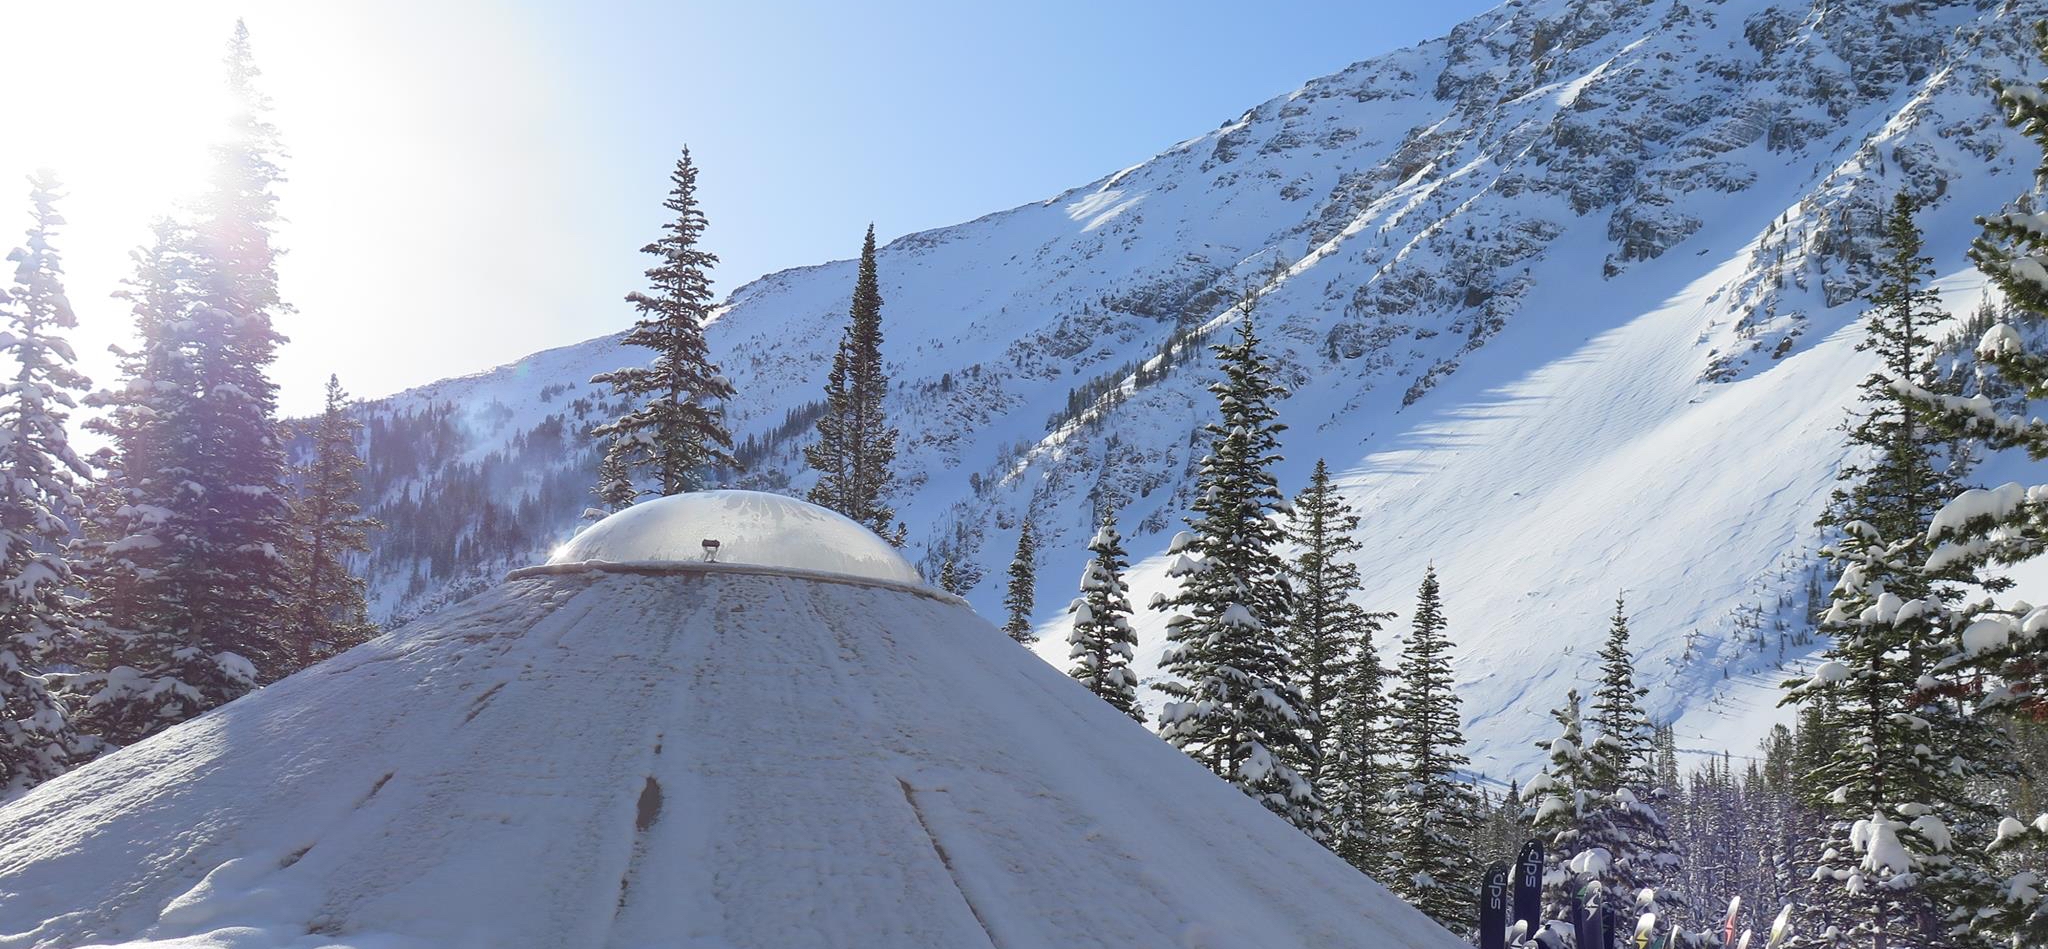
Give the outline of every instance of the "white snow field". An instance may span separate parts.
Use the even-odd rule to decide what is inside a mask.
[[[40,787],[0,810],[0,948],[105,945],[227,949],[347,945],[364,949],[970,947],[1346,947],[1451,949],[1461,943],[1380,887],[1008,639],[954,598],[882,581],[773,574],[768,568],[676,562],[615,568],[566,563],[517,572],[498,588]]]

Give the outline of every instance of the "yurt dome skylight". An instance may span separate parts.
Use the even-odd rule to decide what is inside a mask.
[[[922,581],[910,564],[880,536],[839,513],[790,497],[754,491],[722,490],[679,494],[642,502],[606,517],[554,551],[549,564],[569,564],[593,561],[613,563],[712,562],[767,567],[921,585]]]

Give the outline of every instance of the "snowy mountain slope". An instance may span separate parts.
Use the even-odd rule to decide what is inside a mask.
[[[526,576],[50,783],[0,810],[0,946],[300,947],[683,947],[1274,946],[1454,949],[1457,940],[1297,831],[1042,663],[951,599],[859,584],[698,569],[649,575],[588,570]]]
[[[1315,80],[1132,168],[1042,202],[891,242],[879,256],[895,418],[904,430],[897,505],[924,568],[951,554],[986,577],[969,598],[991,610],[1022,519],[1039,524],[1042,655],[1063,661],[1059,622],[1098,503],[1117,503],[1138,557],[1159,552],[1180,522],[1211,401],[1201,335],[1233,323],[1235,294],[1256,287],[1260,322],[1291,386],[1283,486],[1298,488],[1318,454],[1329,458],[1366,514],[1368,606],[1405,610],[1426,560],[1442,568],[1479,768],[1501,777],[1532,760],[1545,709],[1588,672],[1616,591],[1628,590],[1656,701],[1704,746],[1740,745],[1768,712],[1769,667],[1812,648],[1796,627],[1810,583],[1811,524],[1843,452],[1835,426],[1868,364],[1853,345],[1876,211],[1901,187],[1929,202],[1922,218],[1960,313],[1979,293],[1961,258],[1971,219],[2030,188],[2031,156],[1988,106],[1985,78],[2037,72],[2021,41],[2048,3],[1534,0],[1504,5],[1433,41]],[[372,472],[391,533],[370,564],[381,614],[404,619],[477,589],[572,533],[594,459],[580,431],[608,410],[583,379],[633,357],[605,338],[370,404]],[[799,452],[853,281],[850,261],[773,274],[737,290],[711,331],[712,347],[741,393],[730,414],[752,463],[742,485],[800,492],[808,483]],[[1158,587],[1158,559],[1139,564],[1138,602]],[[1140,624],[1149,662],[1162,634],[1155,616]]]

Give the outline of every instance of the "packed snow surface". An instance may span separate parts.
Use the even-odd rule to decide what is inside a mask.
[[[610,563],[704,561],[785,568],[921,585],[917,572],[883,539],[849,518],[825,508],[785,496],[746,490],[725,490],[680,494],[641,502],[604,518],[556,550],[548,562],[556,565],[598,560]],[[706,546],[707,541],[718,542],[715,550]]]
[[[378,949],[944,947],[1457,947],[1457,940],[1313,842],[1035,657],[953,599],[864,584],[732,571],[635,572],[592,569],[532,573],[38,788],[0,810],[0,947],[101,945],[259,948],[342,945]]]

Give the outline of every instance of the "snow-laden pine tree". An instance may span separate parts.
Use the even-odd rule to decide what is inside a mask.
[[[1018,643],[1030,643],[1035,637],[1032,621],[1035,604],[1035,561],[1037,545],[1033,523],[1027,519],[1020,528],[1016,550],[1008,569],[1009,578],[1005,598],[1007,613],[1003,631]]]
[[[336,376],[329,376],[323,411],[305,433],[311,444],[308,459],[295,470],[296,493],[292,508],[294,530],[288,554],[290,580],[286,627],[293,670],[306,667],[370,639],[379,631],[367,618],[364,581],[349,569],[348,557],[369,552],[368,532],[382,527],[375,519],[363,516],[359,500],[363,464],[356,447],[362,424],[349,413],[347,396]]]
[[[1959,859],[1969,860],[1982,852],[1983,840],[1967,845],[1984,816],[1969,795],[1969,781],[1985,774],[1982,731],[1954,719],[1939,700],[1928,702],[1921,686],[1928,664],[1915,658],[1926,651],[1940,610],[1926,598],[1905,598],[1892,590],[1909,558],[1911,543],[1889,544],[1868,522],[1850,521],[1828,553],[1844,567],[1822,626],[1835,640],[1811,678],[1789,682],[1788,702],[1830,700],[1831,726],[1842,736],[1810,776],[1812,804],[1828,821],[1815,878],[1821,915],[1796,944],[1892,947],[1946,944],[1951,910],[1938,886]]]
[[[1158,729],[1165,739],[1300,828],[1321,838],[1326,811],[1312,784],[1288,762],[1304,752],[1305,732],[1313,716],[1293,684],[1283,634],[1293,606],[1278,545],[1285,539],[1277,517],[1284,503],[1270,469],[1278,460],[1279,425],[1270,402],[1285,393],[1272,379],[1273,367],[1258,347],[1252,296],[1245,295],[1237,340],[1213,347],[1225,378],[1209,387],[1218,399],[1220,418],[1204,426],[1212,447],[1199,466],[1190,529],[1176,536],[1168,551],[1175,559],[1167,572],[1180,582],[1173,594],[1156,597],[1151,606],[1171,612],[1161,668],[1169,677],[1158,688],[1171,699],[1161,710]]]
[[[238,20],[228,48],[227,83],[233,106],[227,139],[215,149],[211,187],[200,202],[193,259],[198,298],[183,322],[166,324],[197,369],[190,416],[170,423],[190,428],[170,460],[187,479],[178,499],[189,522],[162,568],[173,575],[181,623],[191,631],[188,641],[241,655],[255,665],[260,680],[274,679],[287,671],[289,653],[276,634],[288,574],[283,555],[290,533],[282,431],[277,415],[277,387],[267,374],[283,336],[274,328],[274,319],[291,311],[280,297],[273,240],[282,150],[262,92],[246,26]],[[222,676],[200,686],[216,704],[248,690],[236,676]]]
[[[1662,796],[1655,774],[1654,730],[1641,703],[1649,690],[1636,684],[1624,598],[1617,596],[1608,636],[1600,654],[1602,678],[1593,695],[1591,745],[1598,754],[1594,786],[1601,796],[1606,818],[1614,827],[1610,882],[1617,892],[1634,895],[1650,889],[1656,893],[1656,905],[1645,908],[1670,921],[1684,900],[1673,888],[1679,861],[1662,808]]]
[[[825,409],[817,422],[818,442],[805,448],[806,462],[820,474],[808,496],[811,501],[842,513],[901,546],[902,528],[890,529],[895,515],[886,498],[893,484],[893,469],[898,431],[887,423],[884,401],[889,387],[881,352],[881,307],[874,230],[870,224],[863,243],[848,326],[835,354],[825,387]]]
[[[1926,334],[1944,316],[1925,282],[1931,272],[1908,200],[1901,196],[1886,218],[1865,346],[1879,354],[1882,368],[1866,380],[1848,438],[1864,459],[1846,467],[1826,519],[1842,536],[1824,551],[1841,572],[1820,626],[1834,641],[1812,677],[1788,682],[1787,704],[1825,702],[1841,739],[1813,776],[1813,804],[1829,822],[1815,877],[1822,914],[1799,935],[1805,944],[1842,944],[1883,948],[1950,943],[1949,929],[1990,884],[1983,848],[1990,842],[1990,816],[1970,782],[1989,775],[2003,756],[1996,733],[1969,714],[1968,700],[1934,687],[1928,675],[1945,646],[1947,613],[1960,595],[1955,575],[1939,575],[1920,566],[1920,546],[1937,509],[1956,492],[1966,460],[1922,406],[1897,385],[1933,386],[1933,345]]]
[[[47,661],[78,647],[83,616],[72,591],[76,581],[66,549],[82,509],[76,486],[90,471],[69,444],[66,422],[88,380],[76,369],[67,334],[77,323],[63,287],[61,259],[52,239],[64,221],[56,209],[59,185],[52,173],[40,171],[30,177],[31,222],[24,244],[6,255],[13,268],[12,286],[0,288],[0,350],[13,362],[14,376],[0,392],[0,597],[0,802],[82,763],[92,746],[73,726],[44,673]]]
[[[1565,705],[1550,712],[1560,729],[1557,736],[1536,743],[1547,753],[1544,769],[1524,790],[1529,804],[1531,833],[1545,845],[1544,918],[1561,931],[1569,926],[1571,897],[1592,882],[1612,890],[1614,853],[1623,832],[1612,823],[1606,795],[1599,787],[1602,773],[1610,768],[1598,747],[1590,744],[1584,730],[1582,697],[1577,689],[1571,689]]]
[[[227,141],[215,150],[213,181],[191,226],[159,223],[153,244],[136,256],[137,272],[126,293],[136,316],[140,345],[121,356],[122,384],[94,394],[92,402],[109,410],[94,426],[112,441],[110,471],[122,479],[107,490],[121,501],[101,508],[88,579],[95,599],[117,605],[95,610],[100,623],[81,673],[65,678],[81,696],[80,725],[115,744],[127,744],[231,700],[289,669],[290,653],[278,633],[288,581],[289,510],[283,480],[285,461],[269,367],[280,340],[272,319],[288,310],[278,293],[273,246],[279,147],[244,26],[238,23],[228,51],[228,86],[236,106]]]
[[[1393,792],[1390,871],[1382,883],[1453,932],[1469,932],[1475,924],[1478,865],[1468,846],[1477,817],[1476,797],[1458,772],[1467,765],[1459,710],[1461,703],[1454,684],[1447,625],[1434,566],[1429,567],[1421,586],[1410,635],[1404,644],[1398,669],[1399,685],[1392,693],[1391,714],[1393,745],[1401,755],[1401,783]]]
[[[177,611],[179,589],[164,566],[181,545],[176,533],[191,519],[180,508],[183,469],[172,462],[190,434],[171,422],[195,415],[196,370],[178,334],[170,328],[197,304],[191,229],[166,218],[154,222],[152,243],[134,253],[135,272],[118,295],[130,302],[138,339],[133,349],[116,349],[122,383],[87,396],[87,403],[106,410],[85,425],[110,443],[93,457],[102,475],[94,484],[78,569],[86,580],[89,638],[64,686],[77,702],[74,719],[80,729],[114,746],[127,745],[206,710],[226,698],[201,690],[205,684],[227,681],[250,687],[256,672],[241,655],[190,643]]]
[[[1390,614],[1367,612],[1355,602],[1361,587],[1357,565],[1350,558],[1363,548],[1356,536],[1361,520],[1333,485],[1326,462],[1319,458],[1307,487],[1293,501],[1286,538],[1297,550],[1287,570],[1295,601],[1286,634],[1295,666],[1294,680],[1313,716],[1307,728],[1306,753],[1294,762],[1332,811],[1332,847],[1356,863],[1375,864],[1384,851],[1386,768],[1384,684],[1374,637]]]
[[[593,429],[592,434],[608,442],[606,462],[624,469],[625,479],[601,471],[598,491],[604,504],[616,504],[619,483],[647,470],[662,497],[704,488],[714,468],[735,468],[731,439],[718,404],[734,396],[733,388],[710,358],[702,327],[714,304],[708,270],[718,259],[699,245],[708,223],[696,197],[698,171],[686,146],[671,175],[671,189],[662,206],[673,215],[660,237],[640,250],[658,261],[645,272],[651,287],[627,295],[640,316],[620,342],[652,351],[651,363],[598,374],[590,381],[609,385],[628,405],[625,415]]]
[[[1950,613],[1946,654],[1933,670],[1950,702],[1973,707],[1978,719],[2036,724],[2048,715],[2048,662],[2044,662],[2048,612],[2020,603],[1996,604],[1986,601]],[[1979,437],[1994,449],[2022,448],[2035,462],[2048,457],[2048,428],[2028,406],[2048,397],[2048,362],[2012,323],[2000,321],[1986,331],[1976,347],[1982,389],[2021,395],[2017,407],[2004,407],[1985,392],[1964,400],[1908,377],[1896,380],[1895,387],[1934,416],[1949,433]],[[1995,489],[1960,492],[1926,525],[1923,575],[1946,578],[1978,578],[1986,567],[2021,562],[2048,550],[2048,486],[2010,483]],[[2048,945],[2048,815],[2011,808],[2000,816],[1987,848],[1995,861],[1990,885],[1965,889],[1959,905],[1976,936],[2006,946]],[[2002,292],[2010,312],[2036,328],[2048,317],[2048,220],[2023,200],[2019,206],[1978,220],[1983,229],[1970,252],[1980,271]],[[2037,184],[2048,185],[2048,80],[1993,83],[1993,92],[2009,124],[2034,140],[2042,156],[2036,172]],[[2037,25],[2033,42],[2042,61],[2048,64],[2048,23]]]
[[[632,505],[639,496],[627,460],[627,445],[616,438],[605,443],[597,471],[597,482],[591,490],[597,505],[586,509],[583,516],[587,520],[598,520]]]
[[[1137,697],[1138,678],[1132,667],[1137,636],[1130,622],[1132,608],[1124,575],[1128,561],[1112,508],[1105,508],[1102,522],[1088,545],[1091,555],[1080,582],[1080,596],[1069,606],[1073,619],[1069,637],[1070,675],[1118,710],[1143,723],[1146,717]]]

